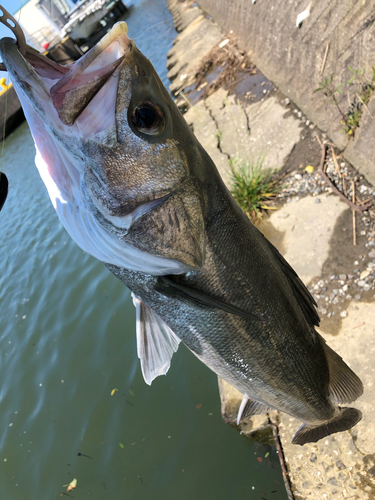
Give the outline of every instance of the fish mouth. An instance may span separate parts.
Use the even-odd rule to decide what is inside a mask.
[[[142,149],[144,141],[135,135],[128,123],[128,113],[134,89],[139,92],[137,52],[134,42],[127,36],[127,23],[119,22],[89,51],[72,65],[63,66],[50,60],[29,46],[22,50],[13,38],[0,39],[0,52],[20,100],[36,146],[36,164],[58,216],[74,241],[85,251],[105,263],[150,274],[181,274],[196,268],[202,260],[200,252],[195,260],[181,250],[174,251],[173,233],[164,245],[164,235],[156,218],[161,211],[168,218],[173,193],[169,193],[180,179],[176,174],[167,186],[149,189],[143,175],[135,176],[135,181],[126,183],[128,174],[122,163],[126,144]],[[131,229],[137,225],[139,239],[143,234],[140,222],[147,219],[162,242],[156,242],[150,237],[153,254],[146,244],[127,237]],[[153,162],[145,155],[145,168],[150,170],[151,184],[155,176]],[[185,231],[190,220],[181,207],[179,214]],[[160,155],[157,145],[153,145],[154,150]],[[115,158],[119,166],[114,169]],[[167,148],[176,147],[168,143]],[[193,241],[193,250],[197,246]],[[152,67],[147,61],[150,71]]]
[[[61,65],[51,60],[30,46],[26,46],[26,51],[23,57],[16,42],[13,38],[4,38],[0,40],[0,52],[7,69],[11,76],[21,88],[30,103],[45,120],[51,117],[51,106],[53,107],[61,123],[66,126],[72,126],[104,85],[114,74],[131,50],[133,45],[127,34],[128,29],[125,22],[119,22],[89,51],[73,64],[68,66]]]

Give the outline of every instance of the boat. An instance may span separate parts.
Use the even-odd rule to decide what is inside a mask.
[[[82,0],[69,14],[69,19],[62,29],[62,35],[65,36],[67,35],[75,41],[85,40],[89,38],[99,29],[106,26],[109,20],[115,20],[126,12],[126,7],[121,0]]]

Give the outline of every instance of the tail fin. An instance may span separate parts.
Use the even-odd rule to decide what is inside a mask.
[[[349,429],[356,425],[362,419],[362,414],[358,409],[352,408],[340,408],[340,413],[331,420],[321,425],[313,427],[307,424],[303,424],[296,433],[293,438],[292,443],[302,445],[311,442],[315,442],[327,436],[337,432],[341,432]]]

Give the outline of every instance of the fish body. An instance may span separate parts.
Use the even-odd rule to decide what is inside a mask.
[[[362,383],[315,330],[319,320],[312,297],[287,262],[245,216],[225,186],[214,164],[192,133],[150,63],[127,36],[125,23],[118,23],[95,47],[72,66],[66,67],[53,63],[28,47],[24,58],[11,38],[0,40],[0,50],[22,104],[35,141],[37,153],[36,163],[61,221],[79,246],[105,263],[110,270],[133,291],[137,314],[137,345],[143,373],[147,383],[168,370],[171,358],[181,341],[210,368],[244,394],[238,421],[249,415],[276,408],[305,422],[292,441],[301,444],[353,427],[362,417],[358,409],[338,406],[353,401],[362,394]]]

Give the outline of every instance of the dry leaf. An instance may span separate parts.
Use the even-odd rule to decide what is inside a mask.
[[[202,406],[202,404],[200,403],[196,405],[196,409],[200,409]]]

